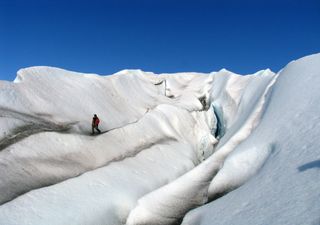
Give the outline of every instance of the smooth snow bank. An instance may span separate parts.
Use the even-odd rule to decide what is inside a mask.
[[[320,223],[320,206],[319,202],[320,196],[320,175],[319,171],[320,165],[319,157],[320,153],[320,97],[319,93],[320,75],[320,54],[305,57],[291,63],[280,72],[273,88],[272,95],[259,125],[247,139],[239,145],[227,159],[223,167],[210,184],[209,193],[219,193],[228,186],[231,190],[238,186],[233,184],[237,182],[244,183],[252,174],[252,170],[260,171],[241,187],[211,203],[196,209],[187,214],[182,223],[187,225],[232,224],[250,224],[313,225]],[[254,167],[248,168],[253,163]]]

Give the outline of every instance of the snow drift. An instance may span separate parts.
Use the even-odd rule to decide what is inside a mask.
[[[138,70],[124,70],[110,76],[77,73],[50,67],[33,67],[20,70],[14,82],[0,81],[0,224],[6,225],[39,224],[108,224],[148,225],[157,224],[264,224],[303,224],[316,224],[319,219],[320,206],[316,201],[319,197],[319,159],[319,99],[320,55],[312,55],[291,63],[277,74],[265,69],[251,75],[241,76],[225,70],[208,74],[197,73],[155,74]],[[92,116],[95,112],[100,117],[102,134],[97,136],[90,136]]]

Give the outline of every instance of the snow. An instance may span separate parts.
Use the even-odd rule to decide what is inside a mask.
[[[320,54],[306,57],[292,62],[276,75],[268,69],[244,76],[233,73],[225,69],[207,74],[197,73],[158,74],[137,70],[124,70],[110,76],[78,73],[50,67],[33,67],[19,70],[14,83],[0,81],[0,204],[0,224],[9,225],[108,224],[148,225],[157,224],[272,224],[320,224],[319,185],[319,112]],[[90,136],[92,116],[95,112],[99,116],[103,133],[97,136]]]
[[[225,190],[227,185],[231,190],[237,187],[234,183],[239,182],[242,186],[219,199],[196,209],[187,214],[182,224],[291,224],[320,224],[320,219],[319,158],[320,141],[319,143],[320,105],[318,87],[320,83],[320,54],[306,57],[291,63],[281,71],[273,88],[272,96],[258,127],[227,159],[224,166],[210,184],[209,192],[214,193]],[[256,175],[252,176],[253,171]],[[250,177],[249,181],[245,183]]]

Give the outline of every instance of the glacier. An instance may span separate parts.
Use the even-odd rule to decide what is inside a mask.
[[[268,69],[259,71],[255,74],[239,75],[225,69],[207,74],[195,73],[156,74],[139,70],[124,70],[112,75],[104,76],[67,71],[59,68],[41,66],[20,69],[14,82],[0,81],[0,225],[48,224],[111,225],[126,224],[130,225],[175,224],[195,225],[220,224],[320,224],[320,181],[319,137],[320,113],[320,54],[314,54],[290,63],[276,74]],[[91,136],[91,117],[96,113],[101,120],[102,135]]]

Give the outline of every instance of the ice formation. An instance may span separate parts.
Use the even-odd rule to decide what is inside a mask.
[[[319,151],[320,93],[318,89],[320,82],[320,54],[306,57],[291,63],[277,74],[267,69],[251,75],[242,76],[223,69],[209,74],[197,73],[158,74],[136,70],[124,70],[110,76],[77,73],[50,67],[33,67],[19,70],[14,82],[0,81],[0,225],[59,225],[63,224],[96,225],[110,225],[195,224],[299,224],[301,220],[313,225],[320,221],[319,186]],[[90,137],[92,115],[96,113],[100,117],[102,134]]]

